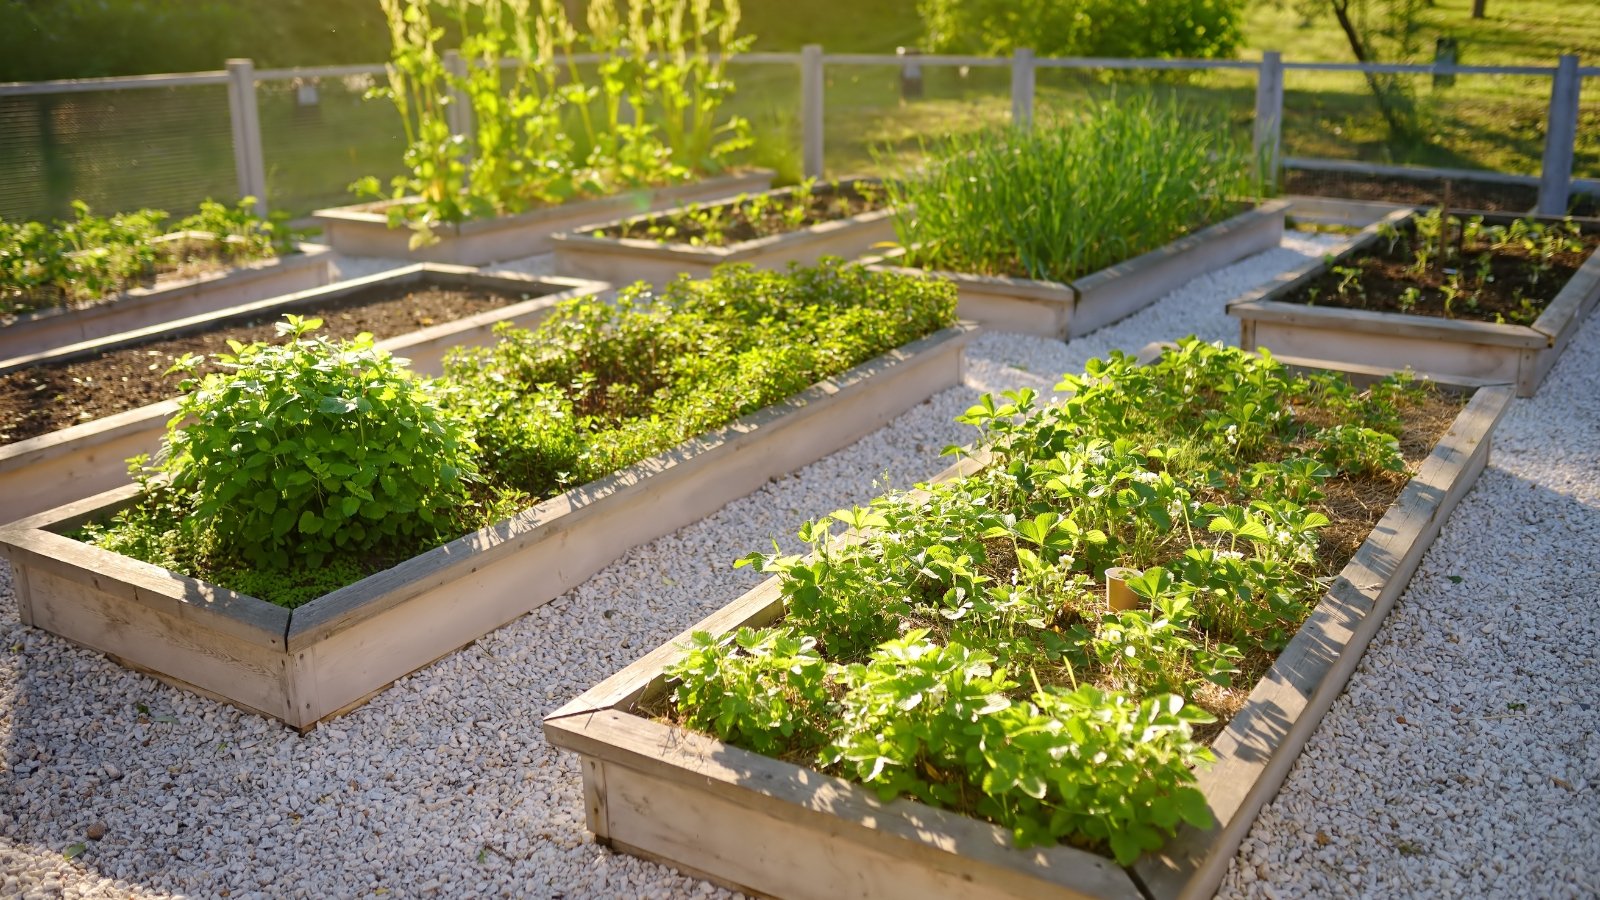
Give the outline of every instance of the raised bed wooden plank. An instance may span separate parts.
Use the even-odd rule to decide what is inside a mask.
[[[306,728],[359,702],[392,682],[559,595],[636,545],[699,519],[773,478],[845,446],[937,391],[960,382],[963,350],[975,329],[966,325],[938,331],[676,449],[568,493],[289,612],[256,599],[226,591],[72,541],[60,533],[130,501],[138,489],[127,487],[41,514],[0,530],[0,546],[24,584],[30,621],[173,681]],[[196,653],[189,640],[158,641],[165,618],[184,618],[207,632],[205,660],[178,660]],[[284,673],[270,701],[263,699],[258,630],[271,635]],[[111,620],[139,623],[138,627],[106,627]]]
[[[1284,198],[1291,204],[1287,214],[1296,222],[1303,223],[1363,228],[1382,220],[1397,210],[1412,211],[1414,205],[1379,201],[1367,201],[1307,195],[1289,195]]]
[[[769,189],[775,173],[767,169],[745,173],[710,178],[686,184],[624,192],[606,198],[579,201],[508,216],[434,228],[438,242],[412,250],[410,228],[390,228],[384,208],[389,204],[363,204],[314,211],[313,220],[323,230],[323,241],[342,254],[464,265],[479,265],[549,252],[553,234],[642,212],[667,209],[697,201],[716,200],[742,193],[760,192]]]
[[[778,896],[808,897],[847,894],[862,876],[886,865],[872,850],[942,871],[964,872],[971,882],[922,882],[919,897],[971,897],[972,883],[995,887],[1004,896],[1119,896],[1124,885],[1104,873],[1109,861],[1094,856],[1098,867],[1084,868],[1078,858],[1040,862],[1038,851],[1016,852],[999,828],[970,848],[978,822],[905,800],[881,803],[866,789],[639,716],[632,711],[637,700],[663,689],[663,670],[682,655],[686,635],[698,630],[721,633],[776,617],[780,600],[774,580],[764,584],[545,718],[550,743],[581,754],[591,823],[600,839],[738,888]],[[1214,748],[1220,759],[1200,780],[1218,820],[1217,828],[1185,831],[1159,855],[1147,855],[1127,872],[1146,897],[1209,897],[1261,805],[1274,794],[1313,727],[1342,689],[1361,654],[1451,510],[1488,460],[1489,435],[1512,398],[1508,387],[1480,389],[1333,586]],[[761,846],[789,846],[827,842],[829,856],[812,863],[803,881],[747,864]],[[690,823],[685,811],[724,819],[714,828]],[[689,827],[706,845],[673,836]]]
[[[63,361],[162,336],[210,329],[230,322],[277,315],[395,284],[436,284],[540,295],[532,299],[379,341],[378,346],[410,360],[413,370],[432,375],[440,373],[444,354],[452,347],[485,346],[493,342],[493,326],[502,320],[531,328],[565,299],[606,290],[603,283],[563,278],[483,273],[471,268],[435,265],[415,265],[316,289],[247,304],[37,355],[32,364]],[[8,522],[128,483],[125,459],[136,455],[156,453],[167,422],[177,411],[177,402],[171,399],[0,447],[0,523]]]
[[[1092,332],[1151,305],[1171,291],[1201,275],[1281,244],[1287,201],[1272,200],[1160,248],[1067,283],[906,268],[896,265],[905,252],[897,251],[864,260],[871,267],[911,274],[935,275],[956,282],[959,294],[958,314],[994,330],[1011,331],[1065,340]]]
[[[43,353],[62,347],[260,300],[327,285],[332,277],[331,255],[326,246],[301,244],[297,253],[190,278],[163,281],[150,288],[135,288],[112,300],[81,308],[45,310],[20,316],[0,328],[0,370],[13,358]]]
[[[1600,252],[1590,256],[1531,326],[1286,302],[1313,278],[1374,246],[1380,227],[1402,224],[1412,214],[1400,209],[1367,228],[1331,261],[1313,261],[1227,304],[1229,314],[1240,320],[1240,346],[1335,365],[1388,366],[1393,372],[1408,368],[1441,379],[1459,379],[1517,384],[1518,396],[1531,397],[1578,329],[1600,301]],[[1491,213],[1483,215],[1487,222],[1508,222],[1517,217]]]
[[[685,243],[604,236],[595,232],[621,225],[629,219],[619,219],[570,232],[557,234],[552,238],[556,272],[623,285],[639,281],[660,285],[684,275],[694,278],[707,278],[716,266],[727,263],[744,263],[767,269],[780,269],[791,263],[810,266],[825,256],[853,259],[874,251],[877,245],[894,241],[896,234],[891,210],[876,210],[783,233],[719,246],[698,246]],[[688,207],[679,207],[647,216],[651,218],[688,215]],[[794,193],[794,187],[766,193],[778,197]]]

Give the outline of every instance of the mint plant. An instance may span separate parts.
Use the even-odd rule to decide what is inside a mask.
[[[831,259],[818,266],[773,273],[729,266],[703,282],[679,281],[656,295],[636,287],[614,303],[592,297],[572,299],[532,330],[502,327],[498,345],[452,354],[443,379],[418,379],[365,336],[345,343],[311,337],[317,322],[292,318],[280,326],[285,343],[234,347],[223,372],[188,381],[180,413],[169,425],[166,454],[148,469],[139,461],[147,492],[137,504],[81,535],[97,545],[276,602],[294,606],[575,486],[597,479],[792,395],[815,382],[953,323],[956,291],[947,282],[863,270]]]

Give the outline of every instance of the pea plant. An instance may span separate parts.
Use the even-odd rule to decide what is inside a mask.
[[[720,637],[697,633],[669,674],[673,692],[668,716],[751,750],[816,765],[877,790],[984,817],[1011,829],[1019,846],[1061,841],[1106,852],[1124,865],[1159,845],[1183,822],[1206,828],[1211,819],[1192,770],[1213,757],[1195,732],[1222,720],[1308,616],[1341,560],[1320,535],[1331,523],[1328,492],[1380,484],[1393,497],[1406,477],[1398,443],[1409,409],[1431,401],[1425,390],[1400,378],[1361,392],[1334,376],[1293,376],[1274,360],[1188,339],[1148,367],[1117,351],[1057,385],[1071,396],[1046,406],[1028,389],[984,398],[960,418],[977,429],[988,463],[974,475],[879,498],[867,507],[837,512],[800,528],[808,554],[754,553],[738,561],[778,576],[786,612],[776,624]],[[1109,609],[1101,587],[1113,566],[1137,569],[1126,583],[1140,601],[1134,610]]]
[[[72,220],[50,222],[10,222],[0,218],[0,317],[55,307],[81,305],[109,299],[126,290],[150,283],[158,276],[206,265],[225,265],[283,255],[293,251],[295,235],[287,226],[287,215],[278,212],[264,218],[254,213],[255,198],[246,197],[233,207],[207,199],[196,213],[169,225],[169,212],[147,209],[107,216],[96,216],[85,202],[74,201]],[[184,232],[181,239],[163,237],[170,232]]]
[[[385,186],[369,175],[351,185],[359,195],[392,200],[387,213],[392,226],[411,225],[414,247],[435,241],[437,225],[512,213],[586,196],[603,196],[627,188],[662,185],[721,170],[733,155],[749,146],[748,123],[737,117],[720,118],[721,106],[734,90],[726,71],[729,58],[747,47],[751,38],[738,36],[739,0],[644,0],[624,5],[612,0],[589,0],[581,34],[561,0],[380,0],[393,43],[388,84],[369,93],[393,101],[406,131],[405,172]],[[448,30],[458,34],[462,68],[447,67],[443,44]],[[462,134],[451,126],[452,103],[469,106],[473,128]],[[603,59],[592,73],[576,61],[578,52],[597,52]]]

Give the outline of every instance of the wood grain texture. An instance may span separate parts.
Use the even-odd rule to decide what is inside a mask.
[[[1064,340],[1092,332],[1145,308],[1189,280],[1281,243],[1286,202],[1270,201],[1159,248],[1067,283],[900,267],[904,249],[864,259],[863,263],[877,269],[940,277],[956,282],[959,294],[958,314],[992,329]]]
[[[1241,321],[1240,345],[1248,349],[1267,348],[1276,354],[1329,362],[1391,367],[1392,372],[1408,368],[1438,377],[1517,384],[1519,396],[1532,397],[1575,333],[1600,300],[1600,254],[1591,254],[1531,326],[1284,302],[1329,267],[1325,262],[1310,263],[1228,303],[1228,313]],[[1335,257],[1336,264],[1371,249],[1380,224],[1373,224]],[[1381,222],[1398,226],[1411,216],[1409,209],[1398,209]],[[1501,214],[1481,214],[1489,224],[1505,224],[1519,217]]]
[[[906,800],[883,801],[859,785],[730,746],[687,731],[612,710],[546,721],[546,735],[554,744],[604,761],[608,836],[614,842],[642,848],[738,885],[786,898],[873,897],[1099,897],[1131,900],[1140,897],[1126,873],[1102,857],[1062,845],[1016,850],[1006,829]]]
[[[962,353],[975,328],[964,324],[910,343],[719,430],[610,477],[555,498],[527,512],[291,611],[65,538],[61,533],[137,499],[139,487],[129,485],[25,519],[0,531],[0,548],[26,585],[25,614],[33,623],[137,666],[305,728],[360,703],[396,679],[439,658],[571,588],[636,545],[693,522],[777,476],[835,451],[960,378]]]
[[[328,715],[351,701],[447,654],[574,587],[630,549],[696,521],[770,480],[845,446],[956,379],[966,332],[954,330],[900,363],[798,406],[787,406],[724,438],[635,467],[601,485],[570,492],[495,528],[485,530],[307,604],[295,612],[289,627],[288,647],[314,686],[304,694],[297,715],[307,724]]]
[[[1261,807],[1273,797],[1318,723],[1340,693],[1364,651],[1450,513],[1476,480],[1488,458],[1490,433],[1509,407],[1511,390],[1503,386],[1479,390],[1345,568],[1269,672],[1253,690],[1245,706],[1213,744],[1218,763],[1197,773],[1218,825],[1209,830],[1186,827],[1160,852],[1144,855],[1133,870],[1151,898],[1208,898],[1216,889]]]
[[[1148,306],[1197,277],[1282,244],[1287,201],[1272,200],[1157,249],[1072,282],[1078,298],[1067,337],[1081,336],[1109,325]]]

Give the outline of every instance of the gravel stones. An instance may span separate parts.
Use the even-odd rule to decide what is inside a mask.
[[[950,421],[984,392],[1024,386],[1047,390],[1090,357],[1189,334],[1231,341],[1238,328],[1222,311],[1226,300],[1334,247],[1339,239],[1290,233],[1283,247],[1206,276],[1122,323],[1070,343],[991,333],[973,341],[965,386],[945,391],[862,440],[686,528],[635,550],[562,597],[400,682],[361,708],[301,737],[269,721],[172,688],[18,622],[9,570],[0,575],[0,896],[134,896],[323,897],[327,896],[728,897],[728,892],[593,844],[585,828],[577,760],[544,744],[539,718],[757,583],[731,560],[774,539],[791,548],[799,522],[937,473],[942,446],[969,441],[973,432]],[[1363,665],[1236,859],[1223,892],[1230,896],[1458,893],[1559,896],[1595,893],[1600,743],[1595,737],[1600,679],[1593,547],[1600,543],[1600,370],[1600,323],[1591,322],[1534,401],[1520,401],[1500,429],[1491,469],[1455,514]]]

